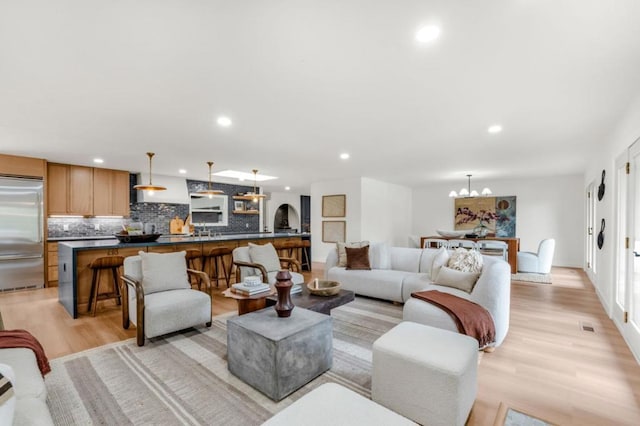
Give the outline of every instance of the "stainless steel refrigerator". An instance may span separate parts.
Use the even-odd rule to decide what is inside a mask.
[[[23,178],[4,177],[0,176],[0,291],[27,288],[44,288],[43,188],[42,180]]]

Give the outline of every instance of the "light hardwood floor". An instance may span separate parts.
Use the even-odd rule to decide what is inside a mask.
[[[493,353],[484,354],[480,365],[478,395],[468,425],[491,425],[501,402],[561,425],[640,425],[640,368],[612,322],[607,317],[583,271],[567,268],[553,268],[553,285],[512,282],[511,326],[504,344]],[[95,318],[85,315],[73,321],[57,301],[57,288],[0,294],[0,309],[7,329],[22,328],[29,330],[41,341],[49,357],[53,358],[133,337],[136,329],[122,330],[119,306],[101,308]],[[214,297],[214,315],[237,309],[235,301],[221,297],[222,287]],[[314,274],[306,274],[307,279],[322,276],[321,264],[314,264]],[[581,331],[580,322],[588,323],[595,328],[595,333]]]

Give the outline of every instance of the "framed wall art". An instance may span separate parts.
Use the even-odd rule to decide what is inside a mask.
[[[245,206],[244,201],[234,201],[234,211],[243,211],[245,210]]]
[[[340,194],[338,195],[327,195],[322,197],[322,217],[346,217],[346,194]]]
[[[345,242],[346,238],[346,221],[322,221],[322,241],[326,243]]]

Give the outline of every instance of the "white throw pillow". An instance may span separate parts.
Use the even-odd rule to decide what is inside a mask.
[[[456,270],[444,266],[440,268],[435,284],[454,288],[470,293],[473,289],[480,275],[480,272],[464,272]]]
[[[438,251],[433,258],[433,262],[431,268],[431,281],[435,281],[441,268],[446,265],[449,260],[449,254],[447,250],[442,246]]]
[[[370,265],[372,269],[388,270],[391,269],[391,257],[390,250],[389,246],[387,242],[381,242],[375,243],[374,241],[369,247],[369,253]]]
[[[271,272],[278,271],[282,269],[277,252],[272,244],[268,243],[264,245],[260,245],[249,243],[249,254],[251,259],[251,263],[256,263],[264,266],[267,272]]]
[[[16,404],[16,398],[13,383],[15,383],[15,374],[11,366],[4,364],[0,364],[0,426],[11,426],[13,422]]]
[[[145,294],[149,294],[162,291],[191,288],[188,278],[185,255],[185,251],[170,253],[148,253],[141,251],[139,253],[141,259],[142,273],[142,283]]]
[[[340,242],[336,243],[337,247],[338,255],[338,267],[346,267],[347,263],[347,259],[345,247],[354,248],[361,248],[369,245],[369,241],[362,241],[358,242]]]
[[[448,267],[463,272],[481,272],[483,265],[483,259],[481,254],[476,250],[469,250],[462,248],[457,248],[452,254],[448,263]]]

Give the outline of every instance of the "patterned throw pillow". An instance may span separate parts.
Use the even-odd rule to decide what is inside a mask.
[[[361,248],[352,248],[346,247],[347,261],[346,270],[370,270],[371,268],[369,258],[369,246],[365,246]]]
[[[464,272],[481,272],[483,265],[483,259],[481,254],[476,250],[469,250],[462,248],[457,248],[450,256],[447,266],[452,269]]]
[[[369,246],[369,241],[362,241],[358,242],[340,242],[336,243],[337,247],[338,255],[338,267],[347,267],[347,257],[345,249],[346,247],[353,248],[360,248],[365,246]]]

